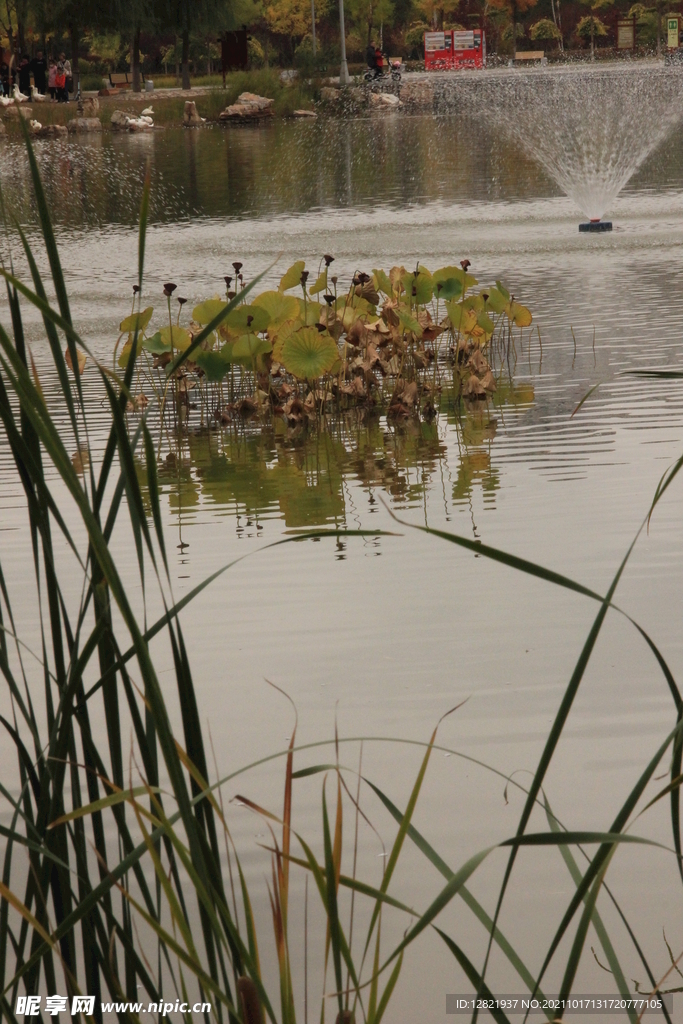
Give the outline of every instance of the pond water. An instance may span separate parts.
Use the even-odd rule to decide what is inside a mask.
[[[480,283],[501,279],[534,313],[534,328],[518,347],[512,382],[486,410],[393,427],[380,417],[336,424],[321,435],[295,436],[281,426],[261,435],[240,431],[191,432],[163,468],[163,506],[176,598],[237,555],[251,554],[187,608],[183,621],[204,721],[209,721],[221,775],[285,745],[294,723],[290,707],[264,680],[283,688],[297,705],[301,743],[340,737],[398,737],[425,742],[444,711],[467,700],[439,729],[440,743],[497,769],[499,776],[447,751],[435,753],[414,821],[454,870],[477,849],[514,834],[522,804],[519,791],[504,792],[506,775],[528,781],[596,611],[596,605],[396,523],[391,517],[458,533],[541,563],[604,593],[644,516],[661,475],[683,451],[683,381],[646,380],[623,372],[640,368],[680,368],[683,301],[679,267],[683,222],[683,136],[678,131],[647,160],[609,211],[615,229],[610,235],[578,235],[579,213],[535,164],[472,117],[390,115],[343,122],[279,123],[260,128],[163,132],[39,148],[39,158],[54,215],[76,323],[99,357],[109,358],[135,280],[137,211],[146,161],[152,166],[153,208],[147,247],[146,298],[162,310],[161,283],[173,280],[192,304],[219,291],[234,259],[274,283],[294,258],[305,258],[313,271],[327,251],[342,282],[355,270],[422,262],[431,269],[467,257]],[[605,624],[545,784],[554,812],[569,828],[606,828],[676,717],[662,674],[633,627],[613,614]],[[683,669],[683,525],[676,483],[640,539],[618,590],[618,603],[651,633],[677,678]],[[672,855],[630,849],[614,858],[612,885],[659,978],[670,967],[661,928],[677,955],[683,947],[680,888]],[[500,924],[536,968],[571,895],[573,884],[558,853],[521,854]],[[444,1020],[445,993],[471,990],[438,938],[427,936],[408,956],[390,1021]],[[5,576],[19,578],[31,550],[18,487],[5,451],[0,449],[0,545]],[[362,769],[404,807],[422,755],[419,747],[365,742]],[[20,148],[6,144],[0,175],[6,204],[36,233],[25,158]],[[396,892],[425,908],[441,878],[409,849],[397,875]],[[265,547],[297,527],[333,526],[394,531],[398,536]],[[267,865],[257,846],[263,827],[245,811],[235,811],[235,828],[252,879],[259,882]],[[463,903],[448,909],[443,922],[477,960],[484,948],[483,931]],[[279,767],[240,779],[235,789],[278,811],[283,775]],[[319,832],[320,776],[296,784],[295,815],[303,834]],[[497,853],[470,886],[490,913],[505,860]],[[647,981],[613,909],[603,908],[628,977]],[[587,955],[575,991],[611,991],[613,983]],[[665,800],[635,827],[638,833],[669,841]],[[361,835],[366,880],[378,882],[381,848],[368,830]],[[498,991],[520,992],[520,983],[497,953],[490,972]],[[39,323],[26,311],[34,357],[50,385]],[[135,554],[125,536],[115,537],[116,554],[135,580]],[[393,829],[367,791],[365,809],[387,840]],[[109,425],[98,412],[95,375],[85,372],[97,424],[96,445]],[[342,749],[343,763],[356,766],[360,747],[355,741]],[[331,759],[331,749],[302,754],[298,765]],[[545,988],[559,987],[560,967]],[[267,927],[266,895],[258,913]]]

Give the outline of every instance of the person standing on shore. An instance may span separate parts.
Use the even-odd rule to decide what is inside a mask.
[[[46,61],[42,50],[38,50],[36,57],[31,62],[31,69],[34,79],[35,89],[39,94],[44,95],[46,91],[47,61]]]
[[[57,102],[68,102],[68,94],[66,88],[66,78],[64,66],[61,61],[57,66],[55,81],[55,87]]]
[[[60,53],[60,63],[64,66],[64,70],[66,79],[65,90],[65,97],[64,101],[68,103],[68,94],[72,89],[73,84],[71,62],[66,58],[64,53]]]
[[[0,85],[5,96],[9,96],[10,92],[10,69],[6,54],[4,51],[0,55]]]
[[[50,58],[48,69],[48,90],[52,100],[56,100],[56,85],[57,65],[54,59]]]
[[[31,66],[28,58],[26,55],[22,55],[19,61],[18,74],[19,89],[22,94],[30,98],[31,93],[30,86],[30,82]]]

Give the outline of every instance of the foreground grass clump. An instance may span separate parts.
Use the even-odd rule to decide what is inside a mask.
[[[529,784],[505,780],[522,795],[523,807],[514,835],[451,866],[414,825],[414,814],[435,744],[436,729],[427,743],[414,784],[401,808],[359,771],[343,766],[337,738],[324,760],[296,748],[296,728],[287,748],[211,782],[201,712],[179,616],[184,607],[231,566],[224,565],[175,603],[160,507],[155,447],[145,416],[131,437],[124,419],[141,349],[139,324],[134,324],[127,362],[121,374],[97,363],[72,322],[69,300],[36,163],[29,145],[29,159],[56,305],[51,306],[31,249],[21,234],[33,280],[31,287],[4,269],[11,322],[0,329],[0,431],[23,489],[34,560],[34,581],[0,572],[0,669],[12,703],[13,720],[2,719],[7,746],[16,753],[16,773],[2,780],[4,850],[0,900],[1,1016],[14,1022],[18,994],[93,994],[92,1020],[102,1021],[102,1002],[126,1000],[172,1007],[176,1001],[213,1003],[212,1020],[247,1023],[306,1020],[308,973],[315,969],[322,994],[314,1012],[321,1021],[378,1023],[389,1016],[389,1007],[409,947],[431,927],[457,967],[443,985],[492,998],[489,959],[494,943],[527,992],[542,997],[544,979],[565,935],[560,998],[570,995],[591,926],[623,1000],[634,998],[596,903],[605,893],[625,922],[619,941],[632,943],[650,991],[657,996],[667,967],[655,974],[605,879],[617,848],[646,841],[631,830],[636,818],[663,799],[670,804],[673,856],[681,860],[679,800],[683,738],[683,699],[662,653],[638,625],[672,699],[672,723],[620,807],[610,809],[603,830],[567,830],[553,813],[543,787],[607,613],[621,614],[612,601],[635,539],[604,596],[543,567],[455,534],[437,533],[443,541],[589,599],[597,609]],[[575,885],[541,965],[528,967],[521,953],[528,921],[516,921],[509,936],[497,924],[516,863],[527,846],[563,856]],[[249,889],[229,823],[235,806],[223,803],[226,795],[265,821],[272,878]],[[47,408],[38,370],[25,343],[20,296],[39,310],[69,426],[61,436]],[[382,852],[379,882],[361,881],[355,869],[358,816],[380,815],[394,837]],[[429,907],[418,908],[391,883],[407,843],[440,885]],[[88,403],[81,386],[83,353],[95,363],[112,425],[101,449],[91,449]],[[279,756],[285,760],[283,810],[264,808],[250,800],[245,773]],[[308,838],[298,831],[292,810],[294,786],[321,775],[321,829]],[[245,316],[241,288],[180,352],[172,347],[169,379],[233,313]],[[506,865],[486,909],[466,886],[471,876],[501,848]],[[441,913],[458,897],[473,915],[465,949],[446,932]],[[137,557],[137,573],[118,565],[109,543],[114,529],[127,533]],[[303,928],[295,931],[294,872],[316,898],[309,928],[306,897]],[[148,595],[151,580],[162,596],[164,613],[153,623],[133,602]],[[142,292],[148,193],[142,204],[137,288]],[[272,909],[272,935],[258,934],[254,902]],[[682,458],[662,480],[641,530],[683,465]],[[136,458],[145,459],[149,516],[136,471]],[[304,977],[293,969],[294,951],[303,945],[308,952]],[[183,736],[171,728],[170,702],[176,705]],[[404,289],[409,308],[419,296],[417,284]],[[637,999],[621,1015],[637,1024]],[[338,538],[344,530],[295,535]],[[297,357],[314,361],[321,353],[304,348]],[[507,1024],[505,1009],[492,1009],[494,1021]],[[386,938],[390,916],[400,939]],[[548,1008],[547,1019],[562,1019],[562,1009]],[[138,1013],[123,1009],[121,1019],[136,1021]],[[348,814],[354,822],[354,840],[348,841]],[[284,284],[272,302],[287,300]],[[79,467],[68,453],[76,446]]]
[[[225,279],[226,297],[209,299],[194,307],[189,317],[175,283],[166,283],[161,318],[151,305],[142,309],[140,294],[135,291],[132,312],[122,321],[114,352],[116,365],[125,370],[133,352],[135,331],[138,391],[131,406],[141,411],[153,397],[162,413],[172,408],[186,419],[192,407],[225,423],[236,417],[283,417],[291,424],[316,421],[326,413],[356,407],[379,407],[395,418],[435,414],[443,387],[454,388],[456,398],[484,401],[497,390],[490,359],[510,353],[514,330],[531,326],[531,312],[512,297],[502,283],[477,290],[478,280],[468,272],[469,260],[431,272],[419,264],[413,272],[402,267],[355,274],[350,282],[341,282],[332,270],[333,256],[323,256],[313,279],[300,259],[281,277],[278,288],[253,295],[257,281],[247,284],[238,261]]]

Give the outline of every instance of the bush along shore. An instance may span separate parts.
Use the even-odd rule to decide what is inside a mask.
[[[161,309],[144,304],[136,285],[131,313],[122,320],[114,349],[114,372],[125,371],[135,347],[136,383],[127,406],[139,413],[155,402],[160,415],[185,423],[192,417],[204,422],[226,423],[245,418],[263,421],[282,416],[290,426],[314,424],[327,414],[360,407],[377,409],[393,419],[435,416],[445,391],[453,399],[484,404],[497,389],[495,367],[507,375],[516,353],[515,341],[532,322],[532,313],[515,299],[501,282],[482,288],[471,273],[469,260],[431,272],[420,263],[411,271],[402,267],[358,273],[344,283],[333,272],[334,258],[328,254],[321,259],[314,277],[299,259],[283,275],[276,290],[258,291],[259,277],[248,284],[239,261],[225,278],[225,294],[202,301],[187,314],[186,301],[173,281],[165,285]]]

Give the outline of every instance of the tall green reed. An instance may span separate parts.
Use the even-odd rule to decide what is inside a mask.
[[[319,1015],[379,1024],[388,1010],[409,946],[429,927],[438,934],[475,991],[490,997],[489,956],[495,943],[529,993],[537,993],[565,935],[573,928],[559,995],[570,994],[590,927],[594,927],[621,996],[630,994],[623,969],[596,903],[602,889],[615,906],[655,993],[658,981],[605,878],[615,851],[621,844],[651,842],[630,833],[636,816],[660,800],[669,799],[673,847],[682,876],[679,798],[683,744],[683,700],[662,653],[642,627],[626,616],[651,651],[674,703],[675,721],[610,824],[602,831],[568,831],[554,815],[542,787],[608,612],[624,615],[613,598],[638,536],[683,465],[683,458],[663,477],[647,516],[604,595],[530,561],[456,535],[422,528],[433,536],[597,603],[597,613],[570,678],[530,787],[513,782],[526,798],[515,835],[477,852],[460,866],[450,867],[412,822],[437,736],[437,728],[424,746],[421,766],[404,809],[397,806],[373,781],[342,766],[337,738],[332,761],[295,768],[295,755],[325,746],[324,742],[297,747],[295,728],[287,750],[264,757],[224,778],[211,781],[199,705],[180,620],[181,610],[235,563],[223,566],[175,602],[164,539],[154,442],[144,416],[131,434],[124,415],[135,370],[137,339],[122,377],[98,363],[73,324],[64,277],[35,159],[24,127],[31,174],[56,306],[51,304],[30,245],[21,230],[17,231],[32,279],[32,288],[4,267],[11,331],[0,326],[0,422],[23,489],[31,540],[40,650],[28,650],[12,597],[17,584],[0,570],[0,668],[9,692],[12,719],[0,718],[17,760],[16,786],[0,782],[11,825],[2,827],[4,850],[0,891],[1,1015],[14,1022],[17,993],[86,992],[96,997],[93,1019],[102,1020],[102,999],[138,1001],[140,991],[154,1004],[195,994],[212,1003],[219,1021],[300,1021],[299,978],[292,965],[292,870],[303,872],[317,895],[327,929],[317,939],[326,980]],[[557,847],[576,886],[540,968],[532,971],[497,923],[521,848]],[[283,812],[278,815],[241,795],[238,801],[267,822],[273,875],[267,888],[277,962],[277,991],[270,990],[254,908],[267,893],[250,891],[221,797],[225,785],[280,756],[285,759]],[[367,813],[366,793],[398,826],[377,886],[356,876],[357,821]],[[21,298],[39,310],[69,426],[61,433],[50,413],[23,329]],[[427,909],[419,911],[389,890],[408,841],[445,882]],[[127,519],[145,605],[151,579],[165,610],[155,622],[141,621],[131,599],[133,585],[116,564],[109,541]],[[482,968],[436,921],[456,896],[467,905],[489,940]],[[103,452],[92,449],[78,350],[93,362],[112,419]],[[321,834],[308,840],[294,827],[292,797],[295,780],[321,774]],[[499,846],[510,852],[492,917],[476,899],[466,883]],[[174,733],[168,695],[162,689],[149,642],[164,633],[174,675],[183,741]],[[149,182],[145,182],[141,212],[138,260],[138,310],[142,297]],[[172,374],[231,311],[231,302],[167,368]],[[642,808],[644,792],[668,752],[670,781]],[[390,912],[402,920],[403,938],[382,947],[382,920]],[[356,823],[352,874],[342,873],[348,814]],[[65,433],[87,457],[82,475],[70,460]],[[135,470],[136,457],[146,464],[149,506],[145,505]],[[528,831],[535,807],[548,819],[547,831]],[[68,586],[76,570],[84,581],[76,602]],[[128,720],[134,733],[133,751],[126,750],[123,735]],[[106,750],[96,741],[100,715],[105,723]],[[278,542],[341,534],[321,530]],[[501,1009],[490,1012],[502,1024],[509,1019]],[[137,1013],[121,1009],[119,1019],[137,1019]],[[63,569],[65,545],[73,562]]]

